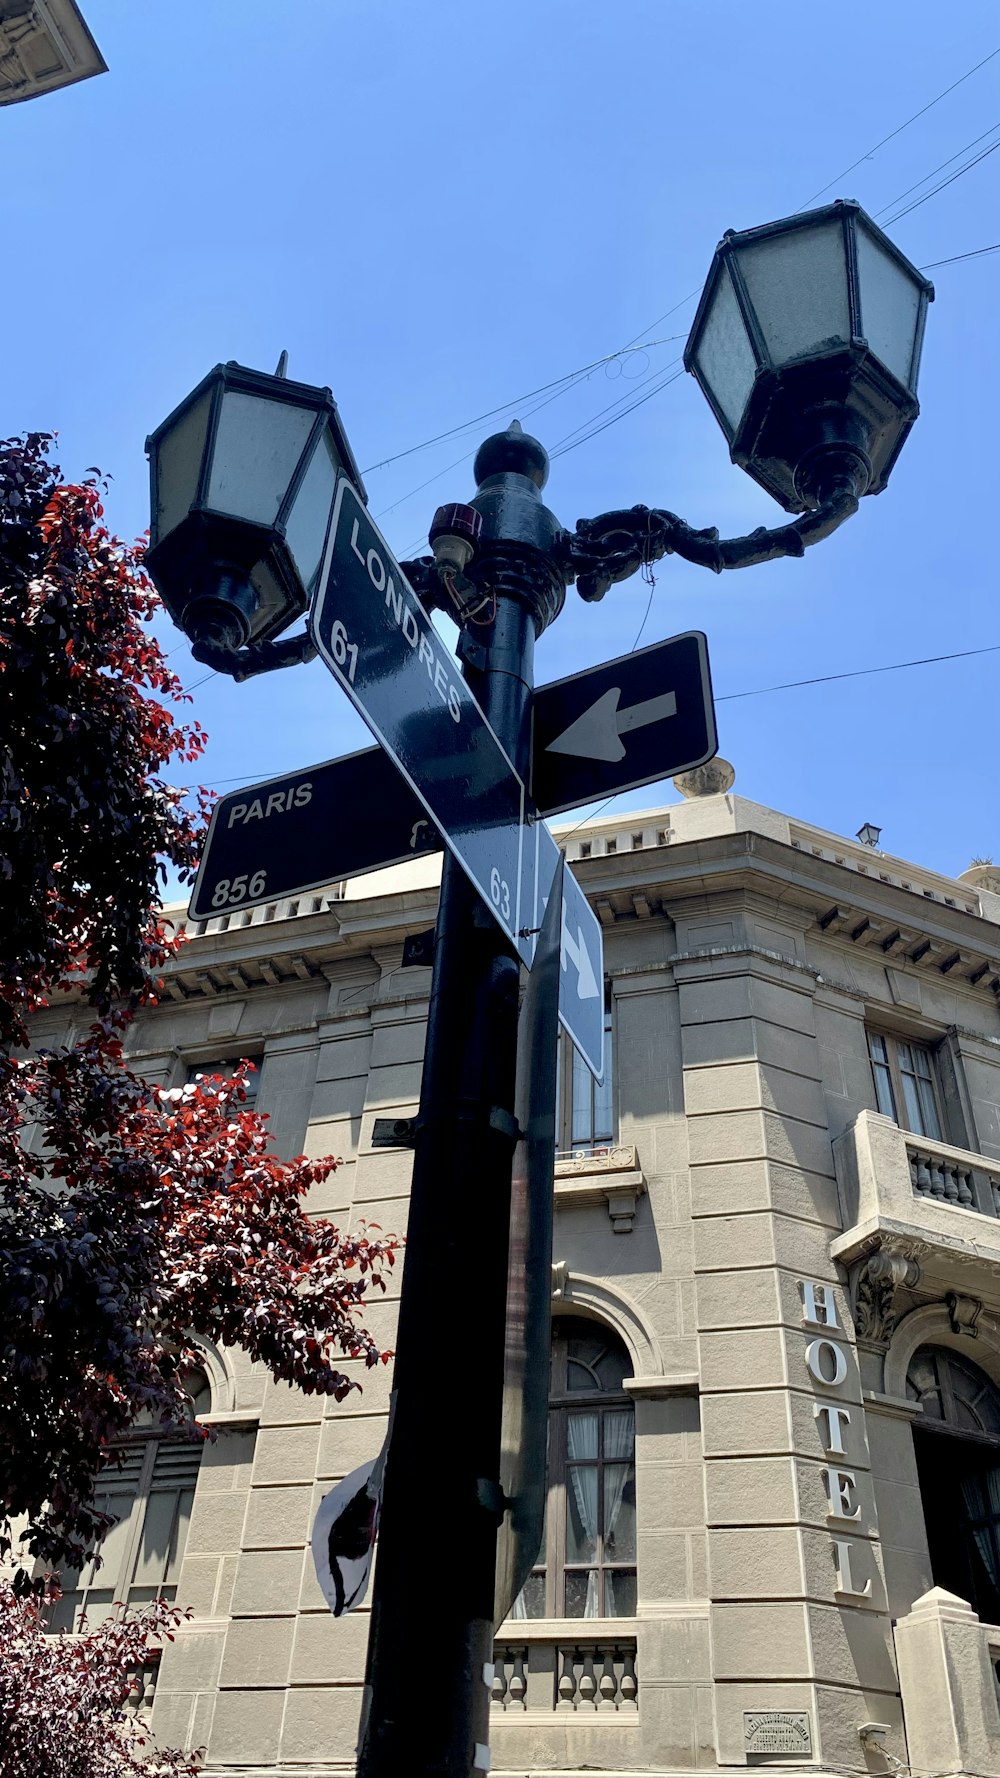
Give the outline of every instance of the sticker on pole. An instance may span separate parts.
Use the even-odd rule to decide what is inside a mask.
[[[317,1512],[311,1539],[313,1559],[318,1582],[333,1615],[338,1617],[350,1611],[363,1601],[367,1592],[379,1519],[384,1453],[359,1467],[338,1484],[324,1497]]]

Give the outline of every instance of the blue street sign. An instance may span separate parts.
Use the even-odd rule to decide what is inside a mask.
[[[354,487],[343,477],[338,485],[325,559],[311,621],[312,634],[321,657],[420,800],[441,837],[530,967],[535,939],[520,934],[539,922],[521,918],[522,858],[526,836],[524,785],[451,656],[417,599]]]
[[[602,929],[570,867],[566,867],[563,880],[559,1004],[559,1020],[591,1073],[601,1082],[604,1072],[604,978]],[[544,821],[535,823],[537,854],[534,875],[536,915],[531,924],[539,928],[558,861],[558,848]]]

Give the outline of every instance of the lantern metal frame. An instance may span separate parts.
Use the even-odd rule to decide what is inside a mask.
[[[928,306],[934,295],[934,287],[855,201],[838,199],[831,204],[746,231],[727,231],[716,250],[683,355],[685,368],[695,376],[730,445],[730,457],[791,513],[820,505],[847,468],[854,477],[858,494],[882,492],[919,410],[916,387]],[[838,220],[842,231],[850,337],[829,349],[807,352],[789,362],[775,362],[740,262],[741,251],[761,243],[816,229]],[[876,354],[864,332],[865,283],[858,270],[857,228],[863,228],[917,288],[918,304],[905,384]],[[738,423],[726,417],[697,357],[719,284],[727,276],[757,368]]]
[[[271,376],[231,361],[216,366],[147,438],[153,522],[146,566],[171,616],[189,634],[193,613],[211,606],[232,614],[232,642],[259,645],[272,639],[307,608],[309,594],[287,543],[286,528],[304,480],[328,430],[336,459],[335,476],[343,472],[367,502],[366,491],[331,390]],[[232,392],[311,411],[314,417],[273,518],[263,521],[224,512],[208,498],[225,398]],[[161,490],[160,446],[207,393],[211,396],[194,493],[185,515],[161,537],[156,534]],[[254,573],[266,573],[282,597],[276,608],[262,613]],[[197,658],[210,658],[226,645],[217,638],[195,636]]]

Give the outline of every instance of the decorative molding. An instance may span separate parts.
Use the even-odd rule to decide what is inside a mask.
[[[951,1329],[954,1334],[965,1334],[971,1338],[978,1338],[978,1329],[977,1325],[983,1306],[980,1300],[953,1292],[949,1292],[945,1300],[947,1305]]]
[[[605,1204],[615,1234],[626,1234],[632,1231],[638,1200],[646,1192],[646,1180],[638,1164],[635,1146],[618,1146],[593,1154],[564,1155],[556,1159],[554,1200],[556,1210],[582,1208],[597,1204]]]
[[[682,1396],[698,1396],[700,1392],[699,1372],[693,1371],[659,1376],[634,1376],[624,1380],[623,1387],[626,1393],[637,1399],[658,1399]]]
[[[571,1271],[566,1261],[553,1264],[554,1299],[559,1303],[612,1327],[622,1339],[631,1357],[633,1375],[646,1380],[664,1375],[662,1356],[656,1338],[637,1305],[628,1299],[620,1289],[606,1280]]]
[[[879,1242],[862,1264],[855,1285],[854,1317],[856,1334],[859,1341],[876,1346],[886,1346],[892,1337],[899,1315],[895,1307],[896,1293],[902,1287],[912,1289],[920,1282],[921,1268],[916,1258],[903,1249],[908,1243]]]

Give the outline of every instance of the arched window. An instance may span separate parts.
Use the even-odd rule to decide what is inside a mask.
[[[551,1356],[547,1507],[544,1539],[538,1562],[514,1607],[513,1618],[633,1618],[636,1607],[635,1427],[633,1405],[622,1384],[632,1370],[628,1354],[619,1337],[598,1323],[580,1318],[559,1318],[554,1325]]]
[[[986,1622],[1000,1622],[1000,1390],[979,1367],[950,1349],[927,1346],[916,1351],[907,1373],[907,1395],[923,1409],[914,1429],[914,1442],[933,1581],[969,1602]]]
[[[101,1565],[91,1562],[80,1574],[63,1573],[63,1594],[49,1617],[51,1630],[76,1630],[84,1613],[91,1627],[106,1619],[116,1603],[138,1604],[159,1597],[175,1599],[204,1442],[150,1431],[149,1426],[137,1425],[124,1443],[124,1464],[101,1475],[97,1495],[97,1506],[115,1519],[101,1543]],[[210,1409],[210,1387],[200,1370],[187,1379],[191,1418]]]

